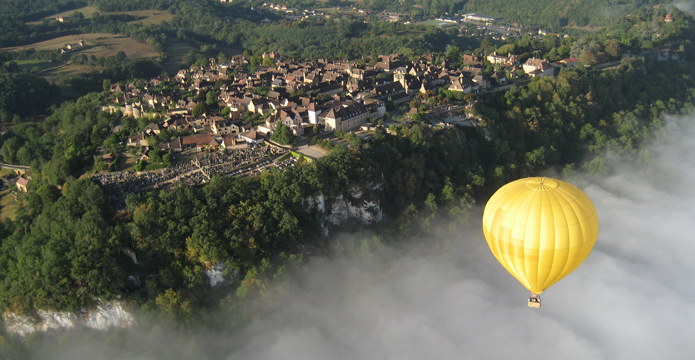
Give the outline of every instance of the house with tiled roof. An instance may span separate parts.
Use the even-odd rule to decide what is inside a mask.
[[[374,95],[376,99],[384,100],[393,95],[396,94],[405,92],[405,90],[399,81],[385,84],[374,86],[370,93]]]
[[[27,193],[27,187],[29,183],[29,180],[25,178],[21,177],[15,183],[18,191]]]
[[[212,136],[209,134],[198,134],[196,135],[192,135],[181,138],[181,145],[183,149],[196,148],[201,149],[209,146],[212,140]]]
[[[471,80],[467,78],[455,78],[451,83],[449,87],[448,86],[448,90],[453,91],[458,91],[463,92],[466,94],[470,93],[473,89],[473,84]]]
[[[554,69],[546,60],[538,59],[534,58],[530,58],[524,63],[523,68],[524,72],[528,74],[533,77],[539,77],[552,76],[554,73]]]
[[[324,116],[326,130],[333,131],[339,130],[347,132],[359,127],[367,122],[369,114],[363,103],[359,102],[352,104],[342,104],[329,110]]]
[[[248,143],[245,141],[240,140],[232,137],[224,137],[220,143],[220,148],[224,150],[234,150],[243,149],[248,147]]]
[[[248,130],[250,131],[239,134],[239,139],[245,141],[249,144],[259,144],[264,142],[264,139],[254,130]]]

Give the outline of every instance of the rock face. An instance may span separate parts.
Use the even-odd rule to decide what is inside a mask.
[[[68,312],[58,312],[39,310],[37,312],[36,317],[31,317],[7,312],[3,315],[6,332],[13,333],[23,336],[39,331],[60,330],[70,330],[83,327],[99,330],[105,330],[110,327],[129,328],[133,328],[137,327],[137,323],[132,315],[125,310],[120,302],[100,302],[94,309],[82,311],[78,313]]]
[[[309,197],[304,199],[304,205],[308,212],[316,209],[323,217],[324,228],[328,224],[338,225],[349,219],[356,219],[362,223],[368,225],[382,220],[383,214],[380,205],[380,198],[381,187],[377,185],[366,189],[352,188],[347,195],[339,195],[335,197],[327,197],[322,194]]]
[[[224,273],[226,269],[225,265],[222,263],[218,263],[206,269],[205,272],[206,276],[209,278],[210,286],[214,287],[225,282]]]

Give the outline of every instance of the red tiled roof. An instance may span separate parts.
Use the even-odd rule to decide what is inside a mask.
[[[209,144],[212,139],[212,138],[210,134],[202,134],[198,135],[192,135],[181,138],[183,147],[184,146],[188,145]]]

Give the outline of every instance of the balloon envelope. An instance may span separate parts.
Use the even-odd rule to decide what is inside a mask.
[[[501,264],[532,293],[539,294],[577,268],[588,256],[596,241],[599,226],[596,210],[589,198],[578,188],[564,181],[542,177],[536,177],[517,180],[507,184],[498,190],[490,199],[486,205],[483,216],[483,231],[491,251]]]

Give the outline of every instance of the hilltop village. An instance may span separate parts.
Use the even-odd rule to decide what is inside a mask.
[[[551,76],[557,67],[577,65],[576,58],[551,64],[543,60],[532,58],[521,64],[516,55],[491,54],[486,60],[498,70],[490,76],[483,76],[484,57],[469,55],[462,55],[462,67],[454,66],[447,59],[438,64],[433,55],[422,56],[412,62],[397,54],[359,61],[294,61],[271,53],[263,55],[265,65],[252,74],[243,70],[250,60],[248,56],[235,56],[225,63],[211,58],[208,65],[181,70],[173,77],[164,76],[122,84],[109,84],[108,89],[114,104],[101,107],[103,111],[121,112],[127,117],[143,120],[140,133],[128,135],[120,145],[121,154],[105,151],[101,157],[103,162],[113,165],[118,157],[130,156],[141,163],[152,160],[152,155],[167,153],[170,158],[176,158],[176,164],[154,164],[150,167],[137,165],[134,171],[114,171],[95,174],[95,179],[103,185],[107,194],[118,208],[124,208],[126,195],[172,186],[176,183],[198,184],[208,182],[213,175],[249,176],[259,174],[264,168],[293,166],[297,160],[283,156],[293,149],[293,154],[310,160],[327,154],[328,150],[339,143],[349,146],[345,139],[349,133],[368,141],[373,131],[391,132],[390,125],[409,125],[412,120],[427,120],[424,116],[435,113],[444,114],[463,109],[475,99],[475,95],[520,78]],[[443,104],[427,103],[428,97],[445,91],[455,100]],[[461,122],[462,117],[440,126],[475,125],[474,121]],[[122,130],[122,123],[111,129],[116,134]],[[274,136],[279,132],[285,132],[285,136]]]
[[[350,132],[366,125],[382,125],[388,107],[415,113],[406,105],[418,95],[443,88],[463,94],[479,93],[497,85],[505,85],[522,71],[529,76],[551,76],[557,66],[573,66],[579,63],[574,59],[568,59],[553,65],[544,60],[532,58],[521,65],[515,55],[502,56],[495,53],[487,57],[489,62],[502,69],[488,77],[481,74],[483,67],[483,57],[463,55],[464,67],[454,69],[447,60],[435,65],[433,55],[423,56],[416,61],[411,62],[398,55],[381,56],[374,66],[359,67],[358,61],[298,61],[281,59],[277,54],[264,54],[264,58],[272,58],[273,67],[262,67],[254,73],[247,73],[239,66],[248,63],[249,57],[236,56],[224,64],[210,58],[210,65],[181,70],[173,77],[164,76],[145,81],[109,85],[114,104],[101,108],[106,111],[120,111],[125,115],[137,118],[148,117],[155,119],[142,133],[127,138],[127,146],[144,147],[149,145],[147,138],[158,135],[164,129],[178,133],[192,133],[158,145],[163,150],[181,151],[189,148],[236,149],[264,142],[276,131],[280,123],[290,129],[293,136],[318,135],[312,130]],[[215,106],[210,106],[212,93]],[[118,125],[112,132],[119,131]]]

